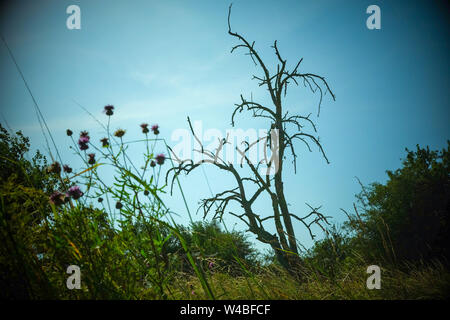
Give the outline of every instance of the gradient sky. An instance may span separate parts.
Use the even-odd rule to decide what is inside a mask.
[[[311,154],[302,144],[297,144],[298,162],[297,175],[293,174],[292,165],[285,163],[285,191],[291,210],[301,216],[309,212],[305,202],[315,206],[322,205],[322,213],[333,217],[332,222],[341,223],[345,217],[339,208],[351,209],[355,194],[361,190],[354,176],[358,176],[364,184],[387,181],[385,171],[398,168],[407,148],[429,145],[431,149],[444,148],[449,137],[449,43],[448,8],[438,2],[422,1],[241,1],[233,2],[232,28],[255,43],[255,47],[273,72],[276,60],[271,44],[277,39],[280,52],[291,67],[303,56],[301,71],[325,76],[336,96],[335,102],[325,95],[320,117],[316,119],[320,138],[331,164],[326,164],[315,147]],[[139,126],[142,122],[159,123],[162,137],[171,145],[171,132],[188,126],[185,118],[202,121],[204,129],[215,128],[223,132],[230,128],[231,111],[241,95],[269,105],[268,93],[251,80],[252,74],[261,75],[249,57],[239,50],[231,54],[230,49],[238,42],[226,33],[229,1],[169,1],[55,0],[29,1],[19,0],[2,8],[0,27],[40,106],[65,162],[77,165],[64,130],[71,128],[75,133],[87,129],[95,140],[103,136],[101,127],[74,103],[73,99],[85,106],[95,117],[104,122],[103,105],[112,104],[116,107],[110,128],[127,128],[126,141],[143,138]],[[0,90],[1,122],[14,130],[21,130],[30,137],[33,149],[45,150],[45,144],[33,107],[32,101],[3,43],[0,47]],[[302,86],[289,88],[285,107],[292,112],[316,115],[318,97]],[[199,171],[181,179],[191,210],[195,212],[199,200],[210,195],[203,173]],[[231,181],[224,172],[206,167],[206,174],[215,193],[229,186]],[[81,30],[68,30],[66,8],[73,3],[81,7]],[[381,7],[381,30],[368,30],[366,9],[371,3]],[[166,204],[181,215],[178,222],[189,222],[178,191],[171,197],[164,197]],[[268,128],[264,122],[251,120],[250,115],[241,114],[236,124],[238,128]],[[312,243],[305,229],[298,224],[296,229],[298,240],[308,248]],[[226,221],[228,227],[243,230],[245,226],[230,217]],[[270,203],[262,202],[257,208],[264,216]],[[143,152],[132,150],[131,157],[139,157]],[[194,219],[202,219],[200,213]]]

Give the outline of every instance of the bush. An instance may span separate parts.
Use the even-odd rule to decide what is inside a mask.
[[[46,276],[42,268],[42,264],[37,257],[42,251],[38,244],[46,240],[47,235],[43,226],[43,221],[52,213],[48,200],[48,192],[58,185],[57,179],[47,173],[47,163],[45,158],[38,150],[31,161],[26,159],[26,155],[29,151],[30,146],[28,138],[24,137],[19,130],[13,137],[0,124],[0,227],[0,243],[0,280],[1,294],[6,298],[17,298],[21,299],[34,298],[53,298],[51,284],[46,280]]]
[[[449,153],[450,141],[447,148],[439,152],[417,147],[416,151],[410,151],[406,149],[407,155],[402,164],[402,168],[393,171],[387,171],[389,179],[385,184],[375,183],[363,188],[362,192],[358,195],[358,201],[363,210],[358,218],[357,216],[346,224],[348,230],[353,233],[367,255],[378,258],[383,257],[390,262],[429,262],[436,259],[449,263],[450,253],[448,246],[449,240],[450,179],[450,163]]]
[[[237,275],[241,275],[245,273],[245,269],[250,270],[254,270],[259,264],[257,257],[257,252],[252,246],[243,232],[232,231],[228,232],[222,230],[216,219],[209,222],[205,221],[200,221],[192,223],[188,228],[182,226],[180,229],[182,235],[188,245],[191,249],[192,254],[200,260],[204,269],[208,269],[212,271],[222,271]],[[182,270],[192,272],[181,249],[181,244],[177,241],[170,250],[174,252],[177,252],[183,256]]]

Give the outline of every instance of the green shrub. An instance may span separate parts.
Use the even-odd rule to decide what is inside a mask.
[[[447,148],[439,152],[417,147],[416,151],[407,150],[407,155],[402,164],[402,168],[392,171],[387,171],[389,179],[385,184],[375,183],[363,188],[362,192],[358,195],[358,203],[362,210],[359,217],[355,215],[346,224],[347,230],[354,235],[352,242],[374,260],[382,258],[389,263],[414,262],[430,262],[437,259],[448,264],[450,256],[449,245],[450,225],[449,215],[450,203],[450,172],[449,141]]]
[[[51,215],[51,210],[46,193],[58,184],[57,179],[46,172],[47,163],[45,157],[37,151],[31,160],[27,160],[26,156],[30,148],[29,139],[23,136],[19,130],[13,137],[0,125],[0,233],[0,279],[1,295],[8,299],[47,298],[53,297],[52,284],[47,280],[38,257],[42,249],[39,244],[46,240],[47,236],[43,223]]]

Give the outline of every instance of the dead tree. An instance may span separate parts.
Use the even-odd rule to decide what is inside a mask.
[[[167,172],[166,179],[173,173],[172,186],[176,177],[183,172],[188,174],[201,165],[210,164],[232,175],[236,183],[236,188],[223,191],[209,198],[203,199],[199,209],[203,209],[204,217],[214,209],[214,218],[218,217],[222,219],[223,215],[227,213],[240,219],[248,226],[248,230],[257,236],[258,240],[272,247],[280,264],[289,269],[292,264],[299,262],[298,245],[292,221],[294,219],[304,225],[313,239],[312,225],[317,225],[325,231],[324,224],[328,224],[327,218],[319,211],[320,207],[315,208],[307,204],[310,210],[304,217],[290,211],[284,194],[283,177],[283,166],[287,150],[291,153],[295,172],[297,156],[294,141],[299,140],[305,144],[307,148],[311,153],[311,145],[316,145],[327,163],[329,163],[318,137],[315,124],[310,115],[290,115],[283,110],[283,99],[286,95],[289,84],[293,83],[297,85],[302,84],[314,93],[319,91],[318,117],[323,96],[329,93],[334,101],[335,97],[324,77],[311,73],[302,73],[299,69],[303,59],[299,60],[291,72],[287,70],[287,64],[279,52],[276,40],[272,47],[278,60],[276,72],[271,74],[258,53],[254,47],[254,42],[250,43],[241,35],[231,30],[230,19],[231,9],[230,5],[228,15],[228,33],[239,40],[239,44],[233,47],[231,52],[243,48],[262,72],[261,76],[252,76],[259,82],[259,86],[265,86],[270,94],[272,104],[268,106],[240,96],[241,102],[236,105],[231,117],[231,124],[234,128],[236,114],[245,110],[251,111],[253,117],[269,119],[271,131],[268,135],[251,143],[245,142],[245,149],[235,148],[241,158],[240,167],[244,163],[250,168],[251,176],[242,178],[235,165],[222,159],[223,147],[227,142],[227,138],[223,139],[215,150],[206,150],[194,131],[190,119],[188,118],[189,127],[200,148],[194,151],[202,154],[204,158],[195,164],[192,159],[181,160],[172,152],[178,165]],[[262,174],[260,168],[263,161],[253,165],[248,156],[249,150],[262,142],[272,149],[272,157],[265,160],[268,170]],[[264,194],[269,197],[273,210],[272,214],[268,216],[263,216],[254,211],[253,206],[256,200]],[[231,202],[237,202],[243,210],[239,213],[226,211]],[[273,221],[277,231],[274,235],[265,230],[264,224]],[[248,195],[248,183],[256,185],[256,192]],[[269,169],[275,165],[275,174],[271,174]],[[305,131],[307,124],[312,132]],[[290,132],[293,127],[294,133]]]

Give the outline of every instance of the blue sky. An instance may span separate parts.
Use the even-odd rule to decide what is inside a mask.
[[[271,46],[276,39],[281,53],[291,67],[303,56],[302,71],[325,76],[336,96],[335,103],[327,95],[323,102],[320,118],[315,118],[321,140],[331,164],[326,164],[316,148],[311,153],[298,143],[298,171],[294,176],[291,164],[286,163],[285,174],[286,196],[294,213],[308,214],[306,202],[314,206],[322,205],[322,212],[338,223],[345,219],[339,208],[351,209],[355,194],[360,191],[355,175],[364,183],[386,181],[385,170],[399,168],[405,149],[428,145],[433,149],[445,147],[449,135],[449,33],[447,8],[434,2],[420,1],[233,1],[232,29],[255,43],[255,47],[272,71],[277,61]],[[230,128],[231,113],[241,94],[266,104],[270,103],[267,94],[251,77],[262,74],[243,51],[229,52],[236,41],[227,34],[228,1],[98,1],[55,0],[29,1],[19,0],[1,10],[0,29],[16,58],[40,106],[65,162],[76,165],[64,130],[70,128],[77,133],[85,128],[96,138],[103,136],[102,129],[72,101],[77,100],[101,121],[106,121],[102,107],[112,103],[116,108],[110,127],[127,129],[126,141],[143,138],[138,125],[143,122],[159,123],[162,137],[171,145],[171,132],[187,126],[186,117],[202,121],[204,128],[215,128],[223,132]],[[13,130],[21,130],[30,138],[34,149],[46,150],[30,97],[3,44],[0,48],[0,100],[2,125],[6,121]],[[285,106],[291,112],[316,115],[318,97],[302,86],[289,88]],[[203,173],[199,171],[181,179],[191,210],[195,212],[199,199],[210,195]],[[213,191],[217,193],[231,184],[229,177],[213,168],[205,168]],[[81,30],[66,29],[66,8],[73,4],[79,5],[81,12]],[[371,3],[381,7],[381,30],[368,30],[366,9]],[[166,204],[182,215],[180,222],[188,222],[179,193],[175,192],[173,197],[165,197]],[[267,128],[267,124],[241,114],[235,126],[241,128]],[[312,243],[305,229],[297,224],[296,229],[298,240],[308,248]],[[230,217],[226,221],[228,227],[243,230],[244,226]],[[263,202],[258,207],[263,216],[270,204]],[[130,156],[139,157],[142,151],[135,147]]]

